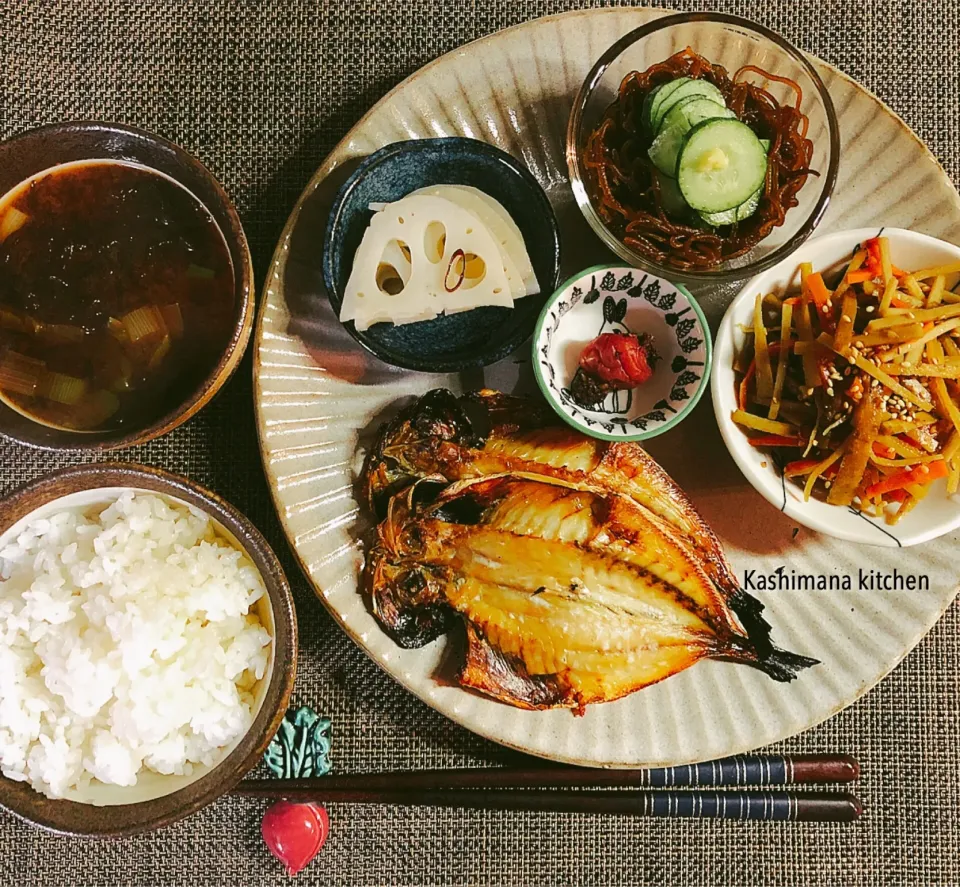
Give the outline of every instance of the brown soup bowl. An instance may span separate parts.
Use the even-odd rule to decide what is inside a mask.
[[[279,561],[260,533],[246,517],[213,493],[187,479],[155,468],[123,463],[104,463],[67,468],[47,475],[17,489],[0,502],[0,541],[4,545],[25,519],[66,508],[110,501],[122,490],[148,491],[197,509],[213,519],[219,532],[248,556],[262,578],[268,593],[255,604],[261,622],[273,639],[271,654],[264,677],[257,682],[252,725],[239,741],[224,748],[212,766],[195,765],[191,776],[166,776],[141,769],[134,787],[110,786],[95,781],[84,790],[74,790],[63,798],[50,798],[25,783],[0,776],[0,806],[28,822],[54,832],[78,837],[113,838],[159,829],[189,815],[224,795],[260,760],[286,712],[295,679],[297,640],[296,614],[290,588]]]
[[[215,221],[226,242],[233,269],[234,300],[231,332],[216,362],[212,362],[204,379],[180,402],[169,408],[160,408],[140,427],[84,432],[46,425],[16,410],[0,398],[0,435],[24,444],[49,449],[69,451],[101,451],[141,444],[175,429],[207,404],[228,380],[238,365],[249,341],[253,324],[255,295],[251,254],[239,217],[225,191],[207,168],[183,149],[157,135],[121,124],[79,121],[54,124],[34,129],[0,142],[0,196],[39,173],[67,163],[87,161],[123,161],[154,170],[176,181],[202,203]]]

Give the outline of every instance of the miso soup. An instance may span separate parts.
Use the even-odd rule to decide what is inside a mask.
[[[84,161],[47,169],[0,197],[0,400],[43,424],[81,431],[144,428],[186,400],[214,370],[230,338],[234,322],[234,272],[225,239],[211,214],[187,189],[162,174],[134,164],[111,161]]]

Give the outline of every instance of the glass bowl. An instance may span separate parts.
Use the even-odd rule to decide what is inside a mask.
[[[834,107],[824,83],[807,57],[771,30],[733,15],[712,13],[666,15],[626,34],[609,48],[594,65],[576,96],[567,131],[566,154],[573,194],[588,223],[610,249],[627,262],[673,281],[721,283],[745,279],[777,264],[808,238],[824,215],[836,180],[840,150],[839,128]],[[588,137],[617,96],[622,79],[631,72],[645,70],[689,46],[712,64],[725,67],[730,77],[744,65],[754,65],[777,76],[794,80],[803,91],[801,110],[809,119],[808,137],[815,145],[810,167],[820,175],[811,175],[796,196],[800,203],[786,212],[784,223],[743,255],[704,270],[685,270],[651,260],[624,243],[599,215],[592,196],[581,151]],[[761,86],[782,104],[794,104],[794,92],[788,85],[751,73],[749,81]]]

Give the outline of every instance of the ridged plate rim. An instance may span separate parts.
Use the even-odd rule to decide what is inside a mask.
[[[652,18],[670,14],[671,10],[627,8],[614,8],[566,12],[524,23],[472,42],[427,64],[391,90],[356,123],[322,163],[300,197],[285,226],[267,274],[257,319],[253,374],[258,437],[266,475],[281,523],[300,567],[337,623],[383,670],[428,705],[481,736],[517,750],[563,762],[605,767],[682,764],[717,756],[737,753],[793,736],[824,721],[850,705],[887,676],[917,644],[945,612],[958,591],[956,580],[951,580],[953,589],[929,592],[938,599],[924,610],[923,618],[914,619],[916,629],[884,663],[878,673],[867,676],[838,702],[810,717],[784,723],[754,740],[748,738],[705,752],[683,752],[624,758],[596,749],[580,747],[570,750],[562,735],[546,748],[510,738],[498,725],[498,717],[480,723],[457,712],[458,706],[437,698],[431,675],[424,677],[403,670],[380,653],[346,622],[344,613],[331,604],[311,572],[290,525],[267,443],[261,356],[268,307],[277,307],[278,292],[271,287],[276,278],[304,202],[326,176],[352,155],[348,147],[382,108],[388,107],[394,99],[442,66],[457,66],[480,55],[493,44],[515,38],[519,32],[531,37],[539,29],[584,19],[594,22],[623,20],[622,33]],[[821,60],[813,58],[820,69],[877,103],[922,153],[912,162],[933,164],[942,190],[940,200],[951,198],[955,226],[960,226],[960,198],[940,164],[922,141],[885,102],[839,70]],[[682,674],[663,683],[672,705],[675,688],[680,694]],[[498,706],[500,715],[508,721],[512,710],[497,703],[487,703]],[[708,693],[716,676],[703,674]],[[733,691],[744,682],[739,675],[731,684]],[[755,704],[745,699],[746,704],[759,717]],[[634,699],[606,704],[605,709]],[[453,693],[475,698],[461,689]],[[384,634],[383,645],[391,644]],[[592,60],[585,60],[585,71]]]

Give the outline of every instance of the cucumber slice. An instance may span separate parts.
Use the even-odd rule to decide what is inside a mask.
[[[649,134],[652,132],[651,125],[651,118],[653,105],[658,99],[667,87],[672,86],[675,81],[672,81],[658,85],[654,88],[645,96],[641,111],[641,121],[643,130]]]
[[[750,127],[736,119],[708,119],[692,128],[687,134],[680,150],[677,166],[677,178],[682,195],[691,207],[701,212],[714,213],[735,208],[746,202],[763,183],[767,167],[766,154],[759,140]]]
[[[688,215],[691,211],[680,191],[675,179],[658,172],[656,174],[660,186],[661,204],[665,212],[670,216],[680,218]]]
[[[690,78],[685,77],[676,79],[660,85],[650,92],[645,100],[642,112],[642,121],[647,127],[647,132],[652,135],[656,132],[655,121],[659,122],[658,110],[661,104],[677,89],[686,83],[692,82]],[[649,109],[647,105],[648,99],[650,102]]]
[[[733,118],[734,114],[724,106],[698,95],[683,99],[675,104],[663,120],[657,137],[648,150],[648,155],[656,167],[664,174],[675,177],[677,168],[677,159],[686,134],[695,126],[705,120],[717,118]]]
[[[745,220],[754,214],[758,208],[763,189],[762,187],[757,189],[743,204],[732,209],[714,213],[699,212],[699,217],[711,227],[717,227],[734,224]]]
[[[688,97],[697,96],[710,99],[725,107],[725,101],[721,92],[711,82],[704,80],[692,80],[688,79],[671,92],[664,95],[659,101],[654,103],[651,113],[651,132],[658,132],[666,116],[678,102]]]

